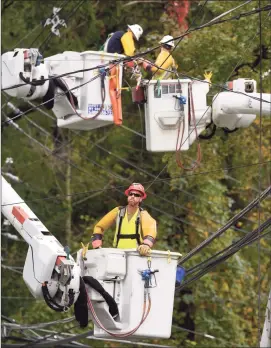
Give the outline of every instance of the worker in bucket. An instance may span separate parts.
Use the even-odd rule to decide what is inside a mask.
[[[122,31],[118,31],[109,35],[104,45],[103,50],[105,52],[113,54],[123,54],[131,58],[135,53],[135,40],[139,41],[139,39],[143,33],[143,30],[141,26],[137,24],[132,25],[128,25],[127,32]],[[120,73],[120,68],[118,64],[110,64],[109,67],[109,93],[112,106],[114,121],[115,125],[122,125],[122,112],[121,93],[121,89],[119,85]],[[138,66],[136,61],[131,59],[127,61],[124,64],[125,69],[129,68],[134,71]]]
[[[108,53],[113,53],[124,54],[127,56],[133,56],[135,53],[135,40],[138,41],[143,33],[143,30],[141,26],[137,24],[133,24],[135,25],[128,25],[128,28],[126,32],[122,31],[118,31],[114,33],[109,34],[109,35],[104,45],[104,46],[103,50]]]
[[[107,214],[95,225],[92,240],[92,244],[93,248],[100,248],[102,245],[103,235],[106,230],[116,223],[116,227],[113,245],[113,247],[124,249],[136,248],[141,256],[146,256],[150,254],[152,246],[154,245],[157,233],[156,221],[151,217],[147,211],[143,210],[140,206],[141,202],[147,197],[143,186],[139,183],[133,183],[126,189],[125,194],[127,197],[127,205],[123,207],[116,207]]]
[[[145,71],[152,73],[153,77],[151,78],[155,79],[155,78],[164,80],[170,78],[171,74],[171,72],[163,70],[164,69],[171,70],[177,69],[177,65],[173,57],[172,56],[172,51],[175,46],[173,37],[169,35],[167,35],[163,37],[159,43],[161,44],[161,50],[155,62],[156,67],[149,61],[141,59],[142,60],[138,60],[139,65],[141,63]],[[163,68],[159,69],[158,67]]]

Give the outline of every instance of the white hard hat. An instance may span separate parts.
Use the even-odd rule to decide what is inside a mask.
[[[163,37],[159,43],[163,44],[163,43],[169,46],[174,47],[175,47],[174,41],[170,41],[168,40],[173,40],[173,37],[169,35],[167,35]],[[167,42],[168,41],[170,42]]]
[[[143,30],[141,26],[137,24],[133,24],[135,25],[128,25],[128,27],[132,32],[136,38],[138,41],[139,39],[143,33]]]

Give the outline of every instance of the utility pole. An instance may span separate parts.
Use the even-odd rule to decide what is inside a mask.
[[[262,333],[260,344],[260,347],[263,348],[270,348],[271,346],[271,291],[270,289],[266,310],[264,327]]]

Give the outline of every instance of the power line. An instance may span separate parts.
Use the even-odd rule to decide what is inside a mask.
[[[145,139],[146,137],[145,135],[133,130],[133,129],[130,128],[126,126],[121,125],[120,127],[121,127],[126,130],[135,134]],[[226,173],[226,178],[239,184],[241,184],[241,182],[235,178],[234,178],[231,176],[227,174]],[[251,188],[252,190],[258,193],[260,192],[256,189],[257,188],[252,187]],[[179,190],[181,189],[177,188],[175,189]],[[172,177],[173,179],[177,177]],[[78,134],[76,133],[74,132],[74,134]],[[209,203],[208,200],[207,202]]]
[[[41,81],[46,81],[51,79],[63,77],[68,75],[72,73],[84,72],[85,71],[90,71],[94,69],[104,68],[108,66],[110,64],[116,64],[127,61],[130,61],[137,57],[141,55],[144,55],[151,52],[153,49],[152,50],[148,50],[144,52],[130,57],[126,57],[114,60],[113,61],[103,65],[99,65],[91,68],[78,70],[59,75],[58,75],[44,79]],[[216,85],[216,86],[220,88],[234,93],[247,95],[246,93],[235,91],[230,90],[224,86]],[[2,89],[2,91],[22,86],[25,86],[25,82],[24,84],[16,85]],[[192,31],[195,31],[196,28],[174,39],[175,40],[187,35]],[[266,6],[262,9],[259,10],[263,11],[267,11],[271,9],[271,4],[270,6]],[[82,84],[71,89],[64,93],[65,94],[71,91],[80,87],[82,87]],[[175,72],[167,69],[162,69],[161,67],[157,67],[154,63],[153,65],[160,69],[167,71],[173,72]],[[257,10],[253,10],[251,14],[254,14],[260,12]],[[196,80],[206,82],[206,81],[194,78],[192,79]],[[159,48],[162,45],[158,45],[155,49]],[[250,96],[252,98],[258,100],[258,98]],[[216,24],[220,24],[217,22],[215,22],[211,25]],[[264,102],[271,103],[268,101],[264,100]],[[202,28],[203,26],[201,26],[197,28]],[[206,27],[209,22],[205,25],[205,27]],[[242,14],[238,15],[242,17]],[[228,20],[232,20],[234,18],[232,18]],[[38,80],[35,82],[37,82],[42,80]],[[29,84],[34,84],[30,82],[29,82]],[[39,105],[43,105],[45,103],[43,103]],[[99,76],[98,74],[97,77]]]
[[[54,325],[61,324],[65,324],[74,321],[75,317],[73,315],[73,317],[61,319],[59,320],[41,323],[35,324],[25,324],[9,323],[5,323],[5,326],[10,328],[13,330],[20,330],[25,329],[23,330],[32,329],[38,329]]]
[[[265,221],[264,223],[260,225],[260,228],[258,228],[250,233],[247,237],[248,241],[244,243],[242,243],[242,241],[237,245],[233,247],[223,255],[214,260],[209,262],[206,267],[199,271],[196,275],[189,279],[185,281],[179,286],[174,289],[179,291],[196,280],[197,280],[207,273],[216,266],[221,263],[225,261],[231,256],[237,252],[242,248],[256,241],[262,237],[262,235],[258,235],[258,231],[262,232],[264,230],[270,226],[271,226],[271,217],[270,219]],[[250,237],[253,236],[253,238]],[[250,240],[248,239],[251,238]]]
[[[13,268],[12,266],[7,266],[1,263],[1,267],[3,268],[19,274],[22,275],[23,273],[23,272]]]
[[[271,5],[268,5],[264,7],[259,9],[257,9],[239,14],[240,15],[221,21],[214,21],[215,19],[212,20],[207,23],[195,28],[188,31],[181,35],[174,38],[173,40],[177,40],[183,37],[188,35],[192,32],[197,31],[195,30],[200,30],[206,27],[222,23],[236,19],[240,19],[242,17],[254,14],[256,14],[263,11],[268,11],[271,9]],[[141,53],[139,53],[133,56],[121,58],[119,59],[113,60],[112,63],[119,63],[127,61],[130,61],[136,58],[140,57],[157,49],[161,47],[161,45],[160,45]],[[42,80],[44,81],[49,80],[53,78],[66,76],[72,73],[74,73],[88,71],[99,68],[105,68],[109,64],[111,63],[108,63],[104,65],[100,65],[93,68],[86,69],[73,71],[68,73]],[[5,90],[10,89],[15,88],[15,86],[7,88],[1,90]],[[23,87],[26,84],[22,84]],[[18,87],[17,84],[16,87]]]
[[[111,151],[107,150],[106,148],[102,146],[97,143],[92,144],[98,148],[121,161],[126,164],[138,170],[139,171],[152,177],[156,176],[152,174],[146,170],[141,168],[129,161],[117,155]],[[197,199],[199,198],[195,195],[185,190],[179,188],[175,188],[179,191],[182,192],[191,197],[195,197]],[[79,137],[88,141],[89,143],[90,139],[86,137],[82,135],[75,131],[71,130],[72,133]],[[44,133],[48,135],[49,133],[33,121],[29,119],[30,122],[40,130],[45,132]],[[182,206],[173,202],[170,202],[173,204],[183,209],[188,211],[189,209]],[[203,200],[208,204],[212,204],[212,202],[207,201],[209,200]],[[11,103],[8,103],[12,105],[13,109],[17,109]],[[144,137],[141,133],[136,133],[142,137]],[[153,193],[151,194],[159,197],[162,197],[158,195]],[[48,113],[44,113],[44,114],[49,116],[49,114]],[[17,111],[18,114],[20,111],[18,108]],[[88,159],[89,158],[85,156],[84,158]],[[58,143],[62,143],[61,142],[57,140]],[[194,213],[194,214],[199,215],[199,214]],[[220,222],[215,221],[215,222],[220,223]],[[64,146],[66,146],[65,143]],[[200,200],[202,200],[201,197]]]
[[[67,89],[67,91],[59,93],[56,93],[54,97],[50,99],[49,99],[44,102],[21,113],[21,114],[14,117],[7,121],[3,122],[2,121],[2,126],[9,122],[14,120],[20,117],[20,118],[27,113],[28,113],[33,110],[38,109],[39,107],[44,105],[53,100],[57,97],[66,95],[66,94],[71,92],[73,90],[80,88],[89,83],[93,81],[102,75],[102,73],[99,73],[88,81],[70,89]],[[116,65],[109,67],[108,71],[114,68],[115,66]],[[93,70],[95,68],[90,68],[90,70]],[[52,77],[55,78],[57,77]],[[12,88],[14,88],[13,86]]]
[[[188,28],[185,33],[188,32],[191,27],[194,23],[196,19],[198,14],[203,10],[209,0],[205,0],[204,4],[203,4],[194,17],[192,22]],[[180,44],[184,37],[181,37],[178,41],[175,46],[170,52],[170,53],[166,59],[162,62],[161,67],[166,62],[176,49],[179,44]],[[155,72],[154,72],[148,80],[148,85],[152,79],[157,72],[158,70]],[[164,44],[166,44],[165,42]]]
[[[215,336],[204,333],[203,333],[196,331],[192,330],[182,327],[176,325],[172,325],[172,328],[179,330],[184,331],[195,334],[196,335],[202,336],[209,339],[222,341],[225,342],[226,342],[226,340],[215,337]]]
[[[184,223],[190,225],[190,224],[193,225],[187,221],[183,219],[178,218],[175,216],[171,214],[167,213],[164,211],[158,208],[151,206],[151,208],[159,212],[160,213],[161,213],[170,217],[176,220]],[[128,180],[128,179],[121,177],[124,180]],[[118,190],[117,191],[121,193],[123,192],[119,190]],[[164,198],[159,196],[160,199],[164,199]],[[195,226],[196,230],[197,229],[199,228]],[[146,204],[146,206],[150,206],[148,205]]]
[[[194,266],[190,268],[186,271],[186,275],[192,274],[199,270],[200,269],[209,265],[216,257],[237,247],[241,245],[247,245],[252,241],[256,241],[260,235],[259,241],[265,235],[267,235],[271,232],[268,232],[264,234],[259,235],[255,237],[255,232],[253,231],[254,232],[249,232],[248,234],[237,241],[233,243],[227,247],[216,253],[207,259]],[[268,228],[271,224],[271,220],[269,218],[267,221]]]
[[[260,161],[259,162],[260,164]]]
[[[81,154],[81,156],[91,162],[95,165],[103,169],[105,169],[106,173],[117,178],[118,179],[122,180],[129,181],[129,179],[122,176],[114,173],[105,168],[101,165],[95,161],[91,160],[87,157],[86,157]],[[180,222],[187,223],[185,224],[190,224],[190,223],[184,220],[166,212],[156,207],[145,204],[148,207],[172,218]],[[15,129],[19,130],[21,132],[27,136],[30,140],[32,140],[39,145],[43,147],[46,151],[50,152],[50,155],[54,153],[48,148],[30,136],[22,129],[16,125]],[[74,165],[70,160],[69,163],[70,165],[84,173],[86,173],[86,171],[81,169],[76,165]],[[122,191],[121,191],[116,188],[113,188],[116,190],[122,193]],[[62,160],[64,160],[61,156],[57,156]],[[56,197],[53,198],[57,199]],[[67,160],[64,161],[67,162]],[[67,196],[68,195],[64,196],[67,197]],[[68,196],[73,196],[71,195],[70,195]],[[14,204],[19,204],[17,203],[16,203]]]
[[[128,344],[153,347],[168,348],[173,346],[168,346],[153,344],[142,342],[136,341],[120,340],[108,338],[100,338],[93,336],[87,336],[86,339],[93,340],[108,342],[116,342],[124,344]],[[54,331],[39,329],[38,331],[46,332],[51,333],[55,333]],[[72,336],[72,334],[66,333],[61,334],[67,336]]]
[[[165,212],[165,211],[162,210],[156,207],[151,206],[151,208],[159,212],[160,213],[161,213],[170,217],[178,221],[180,220],[182,222],[186,224],[191,224],[189,223],[185,220],[177,218],[177,217]],[[123,193],[123,192],[117,189],[116,189],[118,192]],[[196,226],[194,227],[197,229],[199,229]],[[146,204],[147,207],[150,206]],[[127,180],[125,177],[124,180]]]
[[[15,128],[25,135],[31,140],[38,144],[39,145],[51,154],[53,154],[53,151],[52,151],[48,148],[39,142],[34,138],[33,138],[29,135],[22,129],[16,124],[15,125],[13,121],[11,124],[16,126],[15,127]],[[151,208],[152,209],[170,217],[180,222],[187,223],[185,224],[190,224],[190,223],[184,220],[166,212],[156,207],[145,204],[146,206]],[[106,173],[117,178],[121,180],[129,181],[129,179],[121,176],[117,174],[113,173],[107,169],[106,169]],[[70,161],[65,160],[60,156],[58,156],[60,159],[70,164],[70,165],[84,173],[86,173],[86,171],[81,169],[76,165],[75,165]],[[91,160],[90,159],[86,157],[89,161],[101,168],[105,169],[104,167],[95,161]],[[114,189],[121,193],[123,192],[121,191],[116,188]],[[55,196],[54,199],[58,199]],[[80,155],[84,157],[86,156]],[[67,196],[68,195],[64,196],[67,197]],[[17,204],[19,203],[14,203]]]
[[[160,213],[168,216],[175,220],[194,227],[198,230],[202,230],[195,226],[186,220],[181,218],[179,218],[160,209],[156,207],[145,204],[148,207]],[[128,181],[129,179],[111,172],[106,169],[106,173],[114,176],[121,179],[122,180]],[[46,147],[38,142],[39,145],[42,145],[42,147],[43,147],[52,154],[52,151]],[[97,165],[105,169],[105,168],[97,163],[98,162],[91,161],[92,162],[96,165]],[[72,164],[75,168],[81,170],[79,171],[85,172],[85,171],[80,169],[80,168],[73,164]],[[171,202],[167,200],[163,197],[157,195],[159,198],[167,201],[171,203]],[[30,136],[27,136],[31,139],[34,139],[36,143],[38,141],[36,140]],[[90,161],[90,160],[88,157],[81,155],[82,156],[88,160]],[[123,192],[121,191],[116,188],[114,189],[121,193]],[[23,134],[28,134],[26,133],[22,130]],[[17,127],[14,128],[18,129],[18,126],[16,125]],[[61,159],[63,158],[61,157],[60,157]],[[54,199],[56,199],[55,196]]]
[[[244,215],[258,205],[262,200],[266,199],[271,192],[271,186],[270,186],[262,192],[261,193],[258,197],[248,204],[248,205],[232,218],[221,228],[205,240],[192,250],[184,257],[180,260],[179,264],[183,264],[185,262],[210,243],[216,238],[226,231],[233,224],[240,219]]]
[[[60,10],[54,14],[49,16],[49,17],[52,21],[63,9],[68,2],[68,0],[66,0],[62,2],[59,6]],[[45,27],[44,23],[40,23],[44,26],[43,27],[41,31],[31,44],[30,43],[29,47],[33,47],[33,45],[43,33],[45,31]],[[45,40],[46,41],[52,32],[50,33],[49,34]],[[41,43],[39,47],[42,46],[43,43]],[[48,17],[47,18],[48,20]]]
[[[199,172],[201,173],[187,175],[188,176],[197,175],[203,175],[212,173],[220,171],[225,171],[243,168],[252,167],[250,166],[264,165],[270,163],[271,163],[271,161],[264,161],[266,162],[258,163],[254,163],[250,164],[231,167],[216,169],[218,170],[214,170],[203,172]],[[83,194],[95,193],[105,191],[111,190],[115,190],[116,188],[121,189],[127,188],[127,185],[123,185],[113,186],[112,184],[112,187],[107,189],[100,189],[90,190],[79,192],[74,193],[69,195],[70,196],[75,196]],[[23,202],[16,202],[8,204],[3,204],[0,206],[5,206],[24,203],[29,203],[38,201],[42,200],[46,200],[62,198],[65,196],[59,195],[57,196],[59,197],[51,196],[43,198],[39,198],[31,200],[27,200]],[[173,177],[169,179],[167,178],[163,179],[159,179],[158,182],[165,182],[173,179],[177,179],[181,177],[180,176],[176,176],[178,177]],[[147,184],[151,182],[152,181],[142,181],[142,184]],[[181,176],[186,176],[185,174]],[[49,150],[52,152],[54,151]]]
[[[106,149],[102,146],[98,144],[93,144],[97,147],[102,150],[106,152],[110,155],[113,156],[121,161],[126,164],[138,170],[139,171],[152,177],[156,176],[152,174],[146,170],[141,168],[127,160],[113,153],[113,152]],[[162,196],[154,193],[153,192],[149,194],[153,195],[151,196],[157,197],[175,206],[191,213],[190,209],[184,206],[169,200]],[[183,190],[179,188],[177,188],[177,190],[191,197],[193,197],[202,201],[201,197],[199,197],[185,190]],[[86,139],[88,138],[78,134],[77,132],[73,132],[73,134],[75,134],[81,138]],[[192,214],[198,216],[202,218],[202,216],[196,212],[192,212]],[[213,219],[210,220],[218,224],[221,224],[221,222],[220,222]],[[208,204],[213,204],[213,203],[206,200],[203,201],[207,203]],[[241,231],[243,230],[241,229],[233,228],[236,230]],[[166,182],[167,185],[170,186],[170,184]],[[252,223],[252,221],[248,220],[248,221]]]
[[[215,100],[221,92],[223,90],[225,90],[225,88],[221,86],[217,85],[215,86],[220,87],[220,91],[212,101],[211,105],[209,106],[203,114],[195,125],[195,129],[204,116],[210,108]],[[152,183],[148,186],[149,189],[156,180],[157,180],[167,167],[168,165],[167,163],[156,177]],[[227,81],[240,63],[240,60],[235,66],[232,71],[228,77],[226,81]],[[194,130],[192,130],[184,140],[183,143],[185,143]],[[184,74],[180,73],[180,75],[190,78],[189,76]],[[208,83],[208,81],[204,81],[195,78],[195,80],[197,80],[203,82]],[[179,79],[178,73],[176,71],[175,73]],[[250,46],[252,44],[253,40],[251,40],[250,42]],[[253,38],[254,39],[257,35],[257,33],[256,33]],[[246,48],[245,53],[248,49],[248,46],[247,49]],[[271,10],[271,5],[270,8]],[[167,70],[166,68],[165,70]],[[259,99],[258,97],[257,99]],[[268,19],[268,16],[267,17]]]
[[[38,105],[23,112],[7,121],[3,122],[2,121],[2,126],[9,122],[21,117],[27,113],[36,109],[46,104],[50,101],[54,100],[56,97],[63,96],[72,91],[76,89],[80,88],[89,83],[100,77],[102,73],[99,73],[88,81],[72,88],[68,89],[64,92],[58,93],[55,94],[55,96],[48,100]],[[248,96],[252,99],[259,101],[260,99],[256,97],[250,95],[243,92],[235,91],[231,90],[224,86],[219,85],[215,85],[220,88],[222,89],[220,90],[225,90],[232,93]],[[181,75],[191,78],[193,80],[199,81],[210,84],[208,81],[190,77],[188,75],[182,74]],[[45,81],[51,79],[53,79],[67,75],[71,74],[69,73],[68,73],[56,76],[46,79],[42,80]],[[75,72],[79,72],[96,69],[97,68],[101,68],[101,66],[96,66],[98,67],[80,70],[75,71]],[[20,84],[22,85],[13,86],[6,88],[2,89],[2,91],[22,86],[25,86],[25,84]],[[210,106],[208,108],[199,120],[197,124],[194,126],[196,127],[206,113]],[[166,71],[170,71],[170,70],[159,67],[152,63],[150,63],[154,66],[158,67],[158,68]],[[262,101],[271,104],[271,102],[270,102],[266,100],[260,100]],[[115,65],[108,68],[108,71],[112,69]],[[190,134],[188,136],[194,131],[192,130]],[[184,141],[184,143],[187,139],[187,137]],[[162,171],[167,167],[165,165],[165,167]],[[217,98],[214,98],[213,100],[213,101]],[[31,84],[33,83],[28,83]],[[161,174],[160,172],[159,175]]]

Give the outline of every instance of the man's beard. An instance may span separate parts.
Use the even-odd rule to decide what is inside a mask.
[[[134,201],[129,201],[128,204],[129,205],[133,207],[137,206],[137,203]]]

